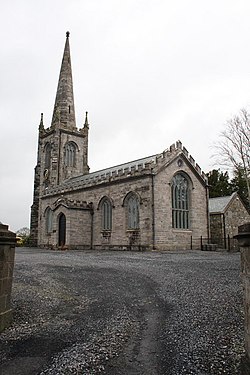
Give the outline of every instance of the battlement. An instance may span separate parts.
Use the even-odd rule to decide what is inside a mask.
[[[75,128],[77,127],[70,129],[66,127],[68,126],[62,125],[60,126],[60,130],[62,130],[67,133],[74,133],[72,134],[81,136],[85,134],[86,130],[86,128]],[[39,128],[39,135],[41,139],[46,137],[51,134],[55,131],[55,127],[53,125],[47,128],[45,128],[43,127]]]
[[[188,160],[203,180],[207,183],[207,179],[205,174],[189,153],[185,147],[183,147],[181,141],[177,141],[176,143],[171,145],[168,149],[164,150],[162,153],[116,166],[91,173],[77,177],[72,178],[66,181],[57,187],[45,190],[44,195],[48,195],[71,191],[77,189],[86,188],[98,185],[112,182],[132,177],[155,174],[160,166],[162,166],[172,159],[174,156],[182,153]]]
[[[182,152],[188,160],[190,163],[195,169],[204,181],[205,182],[207,183],[207,177],[205,173],[205,172],[202,171],[200,166],[197,164],[195,160],[184,146],[183,146],[181,141],[177,141],[176,144],[172,144],[170,147],[170,151],[173,152],[176,150],[178,150]]]

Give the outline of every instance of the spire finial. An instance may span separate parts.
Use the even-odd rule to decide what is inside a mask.
[[[84,127],[88,127],[87,128],[89,127],[88,118],[88,113],[86,110],[85,119]]]
[[[66,33],[66,38],[69,38],[70,32],[68,30]]]

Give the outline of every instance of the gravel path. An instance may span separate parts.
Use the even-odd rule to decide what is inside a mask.
[[[75,251],[65,252],[18,248],[16,252],[16,260],[13,289],[14,323],[0,335],[0,375],[38,375],[79,374],[92,375],[96,374],[117,375],[169,375],[198,374],[203,375],[240,374],[240,360],[243,354],[243,326],[242,291],[240,276],[240,258],[238,253],[234,254],[196,251],[188,252],[144,253]]]

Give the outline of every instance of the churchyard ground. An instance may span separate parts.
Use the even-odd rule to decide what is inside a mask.
[[[242,288],[240,278],[240,253],[200,252],[202,251],[155,252],[59,251],[18,248],[16,252],[16,258],[12,296],[14,311],[14,323],[0,335],[0,375],[45,375],[72,374],[143,375],[240,374],[240,360],[243,353],[243,321]]]

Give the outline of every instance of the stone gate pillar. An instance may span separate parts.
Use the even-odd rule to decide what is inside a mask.
[[[0,332],[10,325],[12,319],[11,298],[11,294],[13,273],[15,252],[16,237],[15,233],[9,231],[7,225],[0,224]]]
[[[235,236],[238,240],[241,252],[241,270],[243,286],[244,311],[245,315],[244,325],[245,337],[245,343],[246,357],[243,361],[242,366],[242,373],[246,375],[250,373],[250,223],[247,223],[238,227],[238,235]]]

